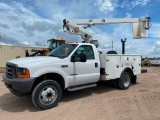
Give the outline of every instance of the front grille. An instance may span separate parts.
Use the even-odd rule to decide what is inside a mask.
[[[6,65],[6,76],[9,78],[15,78],[17,75],[17,65],[16,65],[12,63],[7,62]]]

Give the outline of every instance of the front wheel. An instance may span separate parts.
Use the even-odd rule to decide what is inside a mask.
[[[130,85],[131,81],[131,77],[130,73],[126,72],[122,73],[122,74],[118,81],[118,87],[123,90],[128,89]]]
[[[42,82],[37,85],[34,89],[32,93],[32,101],[35,106],[40,109],[49,109],[57,105],[61,98],[62,94],[62,90],[60,85],[56,81],[50,80],[46,80]]]

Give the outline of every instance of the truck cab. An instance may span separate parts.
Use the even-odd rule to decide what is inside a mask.
[[[4,76],[3,75],[4,82],[6,86],[11,92],[17,96],[24,96],[24,95],[32,93],[33,97],[33,101],[38,98],[34,97],[37,95],[36,91],[39,90],[39,85],[44,82],[49,84],[51,83],[46,81],[51,81],[52,84],[53,80],[55,84],[59,84],[57,89],[56,86],[54,91],[53,88],[48,88],[52,90],[50,91],[56,93],[56,91],[61,92],[57,90],[60,89],[67,89],[71,91],[75,90],[74,86],[82,85],[92,83],[94,83],[98,81],[100,77],[100,62],[98,53],[96,48],[95,45],[87,43],[75,43],[73,44],[64,44],[52,51],[46,56],[29,57],[25,58],[20,58],[8,61],[6,64],[6,72]],[[46,96],[47,94],[44,89],[43,95],[45,92]],[[45,108],[41,107],[39,108],[46,109],[46,106]],[[50,105],[54,107],[55,104]],[[43,103],[46,103],[45,99]],[[56,96],[59,97],[58,95],[62,96],[59,94]],[[34,102],[35,104],[38,102]]]

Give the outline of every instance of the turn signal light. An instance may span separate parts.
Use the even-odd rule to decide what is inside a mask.
[[[27,68],[24,74],[18,74],[18,78],[30,78],[30,73],[28,69]]]

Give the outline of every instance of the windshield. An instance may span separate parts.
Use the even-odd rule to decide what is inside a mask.
[[[73,50],[77,47],[77,44],[64,44],[51,51],[48,55],[49,56],[57,57],[60,58],[64,58],[68,57]]]

